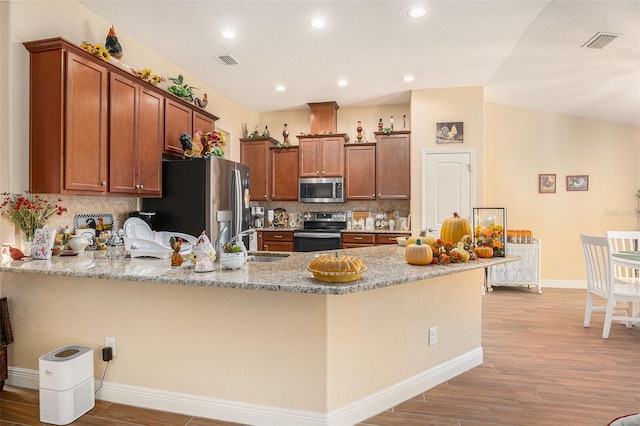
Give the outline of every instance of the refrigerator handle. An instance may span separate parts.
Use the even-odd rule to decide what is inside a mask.
[[[232,182],[234,195],[234,199],[232,201],[234,215],[233,222],[233,234],[231,237],[238,235],[242,230],[242,200],[243,202],[242,193],[242,187],[240,171],[237,169],[232,169]]]

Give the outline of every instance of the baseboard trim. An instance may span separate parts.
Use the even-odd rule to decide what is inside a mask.
[[[436,386],[483,363],[483,349],[479,347],[469,352],[373,394],[331,412],[325,413],[286,409],[275,407],[257,405],[147,388],[104,382],[96,395],[97,399],[110,402],[206,418],[249,424],[293,426],[343,426],[357,423],[394,406],[418,394]],[[39,371],[13,367],[9,367],[8,385],[32,389],[39,389]],[[101,384],[96,380],[96,389]]]
[[[577,289],[587,289],[587,285],[586,281],[582,280],[541,280],[542,289],[547,288],[556,288]]]

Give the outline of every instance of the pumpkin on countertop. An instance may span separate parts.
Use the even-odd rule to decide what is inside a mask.
[[[474,249],[476,255],[481,258],[489,258],[493,256],[493,250],[491,247],[485,246],[479,246]]]
[[[466,235],[471,235],[471,225],[468,219],[459,216],[457,212],[453,212],[453,216],[444,220],[441,229],[441,240],[444,242],[452,242],[454,245],[462,239]]]
[[[419,238],[414,244],[407,244],[405,251],[405,258],[407,263],[415,265],[427,265],[432,263],[433,257],[433,252],[431,248],[428,244],[423,244]]]
[[[435,237],[426,234],[424,230],[420,232],[419,236],[415,236],[409,237],[406,241],[406,246],[411,244],[415,244],[419,240],[424,244],[431,246],[432,251],[436,251],[437,244],[437,240]]]

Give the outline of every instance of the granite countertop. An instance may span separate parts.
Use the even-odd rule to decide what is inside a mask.
[[[334,284],[317,281],[307,269],[313,258],[330,252],[295,253],[266,253],[276,256],[288,255],[282,260],[274,262],[248,262],[238,270],[226,270],[218,262],[213,272],[196,273],[188,260],[180,267],[170,267],[170,259],[140,258],[113,261],[106,258],[103,252],[97,252],[92,258],[83,254],[72,257],[55,256],[50,260],[15,261],[5,258],[0,265],[0,272],[20,273],[102,279],[149,282],[174,285],[197,286],[323,294],[346,294],[364,291],[481,268],[520,259],[516,256],[486,259],[446,265],[413,266],[406,263],[404,257],[404,248],[395,244],[362,248],[341,250],[341,253],[354,255],[360,258],[367,268],[360,280],[350,283]],[[264,251],[255,255],[265,255]]]

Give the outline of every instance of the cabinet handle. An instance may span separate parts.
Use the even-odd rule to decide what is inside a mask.
[[[144,185],[140,184],[139,187],[140,189],[144,189]]]
[[[354,235],[353,239],[356,240],[361,240],[364,238],[360,237],[355,237]]]
[[[322,174],[325,174],[325,170],[322,170]]]
[[[319,174],[319,171],[316,171],[316,174]]]
[[[274,238],[280,238],[280,239],[284,237],[281,235],[274,235]]]
[[[380,197],[382,195],[380,193],[376,196]]]
[[[372,197],[375,197],[377,195],[374,193],[373,192]]]
[[[100,184],[102,186],[106,186],[107,184],[107,182],[105,181],[101,181]]]
[[[265,193],[264,198],[265,199],[267,199],[267,195]]]

